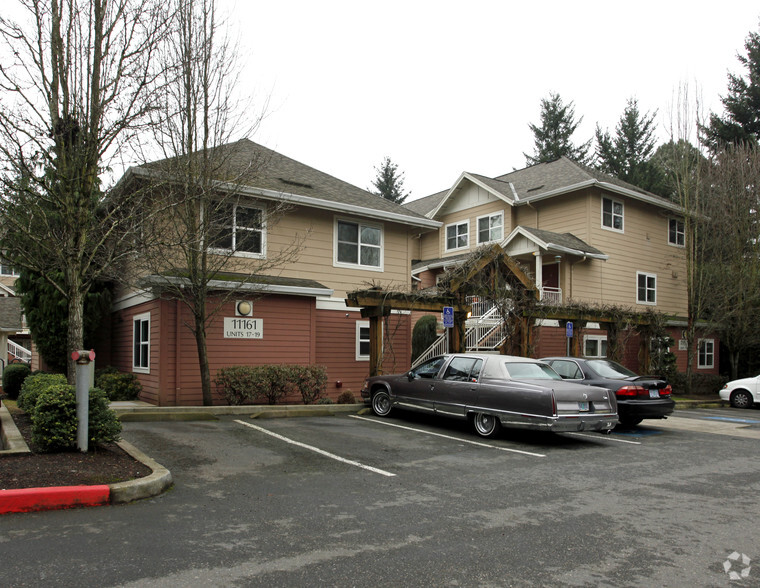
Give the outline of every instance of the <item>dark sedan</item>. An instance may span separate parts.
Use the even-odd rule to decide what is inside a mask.
[[[618,422],[615,397],[605,389],[585,386],[564,381],[546,364],[534,359],[497,355],[453,354],[434,358],[403,374],[376,376],[367,379],[361,392],[363,398],[378,416],[386,416],[395,408],[438,414],[444,416],[470,420],[477,434],[487,438],[497,435],[501,426],[517,428],[556,431],[610,431]]]
[[[605,359],[587,359],[571,357],[548,357],[541,360],[552,366],[564,380],[608,388],[616,395],[621,426],[631,427],[638,424],[644,419],[664,419],[674,411],[675,403],[671,396],[672,388],[665,380],[652,376],[639,376],[627,368],[613,361]]]

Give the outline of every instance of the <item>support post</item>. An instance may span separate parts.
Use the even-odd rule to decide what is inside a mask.
[[[95,355],[94,350],[78,350],[71,353],[72,359],[75,363],[76,397],[77,431],[77,448],[85,454],[88,450],[88,431],[89,409],[89,393],[91,378],[93,374],[89,362],[94,361]]]

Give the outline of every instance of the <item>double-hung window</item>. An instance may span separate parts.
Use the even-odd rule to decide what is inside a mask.
[[[467,248],[469,245],[469,221],[462,222],[446,225],[446,251],[450,251]]]
[[[698,369],[708,369],[714,367],[714,339],[700,339],[698,342]]]
[[[503,212],[498,213],[485,216],[479,217],[477,221],[478,225],[478,234],[477,241],[479,245],[482,244],[501,240],[503,237]]]
[[[380,226],[370,224],[340,220],[336,220],[336,248],[335,259],[336,265],[351,266],[357,266],[372,269],[381,270],[383,263],[383,232]]]
[[[611,198],[603,197],[602,200],[602,226],[605,228],[618,231],[623,232],[624,228],[624,207],[622,202]]]
[[[681,247],[685,246],[685,232],[684,221],[679,219],[671,218],[669,221],[668,242],[669,244]]]
[[[656,275],[642,272],[637,272],[637,288],[636,301],[640,304],[656,305]]]
[[[150,312],[133,316],[133,371],[141,373],[149,373],[150,369]]]
[[[12,266],[0,260],[0,275],[5,276],[19,277],[19,272]]]
[[[211,244],[212,248],[233,252],[242,256],[257,257],[263,257],[264,253],[265,239],[264,210],[259,208],[234,204],[222,204],[209,212],[212,216],[212,231]]]
[[[355,358],[359,361],[368,361],[370,356],[370,338],[369,331],[370,333],[369,321],[356,321],[356,353]]]

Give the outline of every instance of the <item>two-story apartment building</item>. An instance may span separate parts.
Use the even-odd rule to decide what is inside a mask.
[[[234,186],[240,199],[231,209],[227,232],[216,246],[255,232],[245,249],[236,252],[236,265],[254,273],[264,260],[274,257],[300,237],[304,243],[289,262],[242,284],[233,276],[221,276],[211,285],[219,292],[235,288],[235,294],[211,320],[206,331],[212,379],[219,368],[232,365],[287,364],[318,364],[328,367],[327,395],[335,398],[341,391],[350,390],[357,396],[369,369],[369,323],[357,309],[345,306],[346,292],[371,285],[392,289],[408,285],[416,234],[440,228],[440,223],[245,139],[224,148],[235,153],[229,159],[242,169],[254,162],[266,161],[250,183]],[[144,387],[142,399],[160,405],[190,405],[202,403],[196,342],[187,324],[193,324],[189,308],[161,290],[162,278],[144,274],[140,282],[143,287],[121,292],[114,306],[108,344],[98,351],[98,363],[136,374]],[[409,313],[396,313],[387,318],[385,370],[406,369],[409,365],[411,330]],[[153,172],[150,166],[129,169],[125,182],[149,181]],[[278,202],[289,202],[288,210],[275,222],[268,221],[268,214]]]
[[[420,288],[431,287],[447,268],[459,263],[478,247],[490,243],[499,243],[508,254],[528,266],[546,304],[574,301],[618,306],[635,310],[654,309],[668,316],[669,331],[676,343],[674,349],[679,369],[685,370],[687,352],[683,335],[687,311],[687,302],[684,222],[680,207],[672,202],[612,177],[562,158],[552,162],[539,164],[493,178],[464,172],[450,189],[407,204],[407,209],[443,223],[439,230],[418,235],[414,246],[413,279]],[[566,353],[566,333],[557,322],[544,321],[540,327],[536,356],[562,355]],[[606,356],[606,332],[594,323],[584,325],[581,349],[588,357]],[[717,373],[717,338],[706,336],[698,342],[698,370],[704,373]],[[624,363],[637,370],[638,340],[631,340]]]

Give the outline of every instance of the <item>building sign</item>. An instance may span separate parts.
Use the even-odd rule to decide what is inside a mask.
[[[573,322],[568,321],[566,324],[566,337],[571,338],[573,337]]]
[[[233,317],[235,318],[224,317],[224,338],[247,339],[263,339],[263,320],[261,319],[242,317]]]

